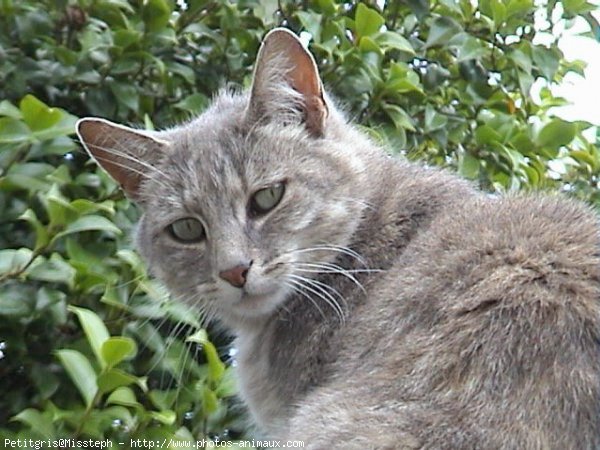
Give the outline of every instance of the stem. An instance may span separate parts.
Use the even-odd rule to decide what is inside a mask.
[[[92,411],[94,406],[97,404],[100,399],[102,394],[99,387],[91,403],[87,406],[85,411],[74,434],[73,439],[77,440],[77,439],[81,434],[83,430],[84,425]]]
[[[0,276],[0,283],[2,283],[9,279],[17,278],[25,272],[31,265],[38,256],[40,256],[47,247],[43,247],[33,251],[31,256],[28,262],[21,268],[15,271],[5,273]]]

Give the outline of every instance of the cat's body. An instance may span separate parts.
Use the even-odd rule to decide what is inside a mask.
[[[355,274],[367,292],[358,289],[351,279],[324,274],[316,279],[340,291],[352,313],[346,323],[341,325],[333,310],[324,310],[327,320],[299,295],[289,301],[277,317],[260,328],[240,332],[238,362],[244,396],[261,427],[280,437],[299,437],[319,448],[582,448],[600,447],[600,363],[598,351],[600,269],[596,218],[579,205],[561,199],[532,196],[492,198],[474,194],[441,173],[417,172],[417,187],[404,178],[408,168],[390,163],[384,183],[403,187],[377,205],[349,247],[365,258],[370,267],[385,268],[385,274]],[[435,200],[421,189],[428,187],[443,195],[439,209],[417,202],[417,198]],[[348,257],[345,267],[360,269],[361,264]],[[400,210],[393,201],[408,200]]]
[[[146,210],[138,230],[138,245],[153,272],[178,296],[188,299],[219,319],[236,335],[238,372],[241,394],[262,434],[268,437],[305,440],[307,448],[399,449],[404,448],[600,448],[600,242],[597,218],[584,206],[558,196],[531,195],[488,197],[453,175],[392,159],[342,118],[324,97],[313,61],[291,34],[279,29],[266,37],[250,95],[223,93],[199,119],[168,132],[148,135],[93,118],[80,122],[79,132],[90,152]]]

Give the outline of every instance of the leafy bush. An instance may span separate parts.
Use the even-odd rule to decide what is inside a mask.
[[[565,61],[554,39],[548,46],[533,43],[533,0],[480,0],[476,9],[469,0],[391,2],[381,11],[374,2],[320,0],[308,3],[243,0],[237,2],[188,0],[185,8],[169,0],[0,0],[0,313],[0,439],[77,437],[129,442],[130,438],[195,440],[243,431],[240,412],[231,398],[235,390],[226,357],[226,338],[209,340],[201,322],[182,304],[171,300],[147,275],[128,238],[139,213],[105,174],[89,162],[72,137],[76,116],[96,115],[122,122],[144,123],[148,128],[172,125],[200,112],[225,79],[235,88],[249,85],[253,60],[265,31],[279,24],[307,33],[327,87],[374,138],[411,158],[452,167],[490,191],[524,188],[562,189],[596,204],[600,203],[597,187],[600,164],[599,147],[582,135],[590,123],[567,121],[554,116],[552,108],[565,103],[548,89],[570,72],[582,73],[583,63]],[[585,1],[550,2],[542,8],[548,17],[563,21],[587,13],[593,8]],[[531,85],[538,79],[544,84],[537,102],[530,97]]]

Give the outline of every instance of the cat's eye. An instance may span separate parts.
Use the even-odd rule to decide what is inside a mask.
[[[206,235],[205,229],[202,223],[198,220],[194,218],[183,218],[175,221],[167,227],[169,234],[176,240],[183,243],[195,243],[200,242],[205,239]]]
[[[261,189],[254,193],[250,201],[249,208],[251,215],[258,216],[264,214],[275,208],[282,198],[285,190],[285,186],[284,183],[276,183],[271,186]]]

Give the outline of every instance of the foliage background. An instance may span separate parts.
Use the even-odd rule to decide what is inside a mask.
[[[311,34],[311,45],[326,85],[354,119],[385,146],[410,158],[453,168],[490,191],[536,188],[562,190],[599,206],[598,176],[600,169],[599,145],[583,136],[592,124],[566,121],[555,116],[552,108],[565,103],[548,89],[570,72],[582,73],[584,65],[578,61],[565,61],[555,37],[549,45],[533,44],[534,34],[552,31],[553,24],[580,16],[590,23],[590,37],[599,30],[590,12],[594,7],[584,0],[548,1],[536,7],[531,0],[480,0],[475,8],[470,0],[413,0],[388,2],[382,9],[376,2],[338,1],[229,1],[187,0],[185,8],[171,0],[0,0],[0,439],[77,437],[129,442],[130,438],[195,440],[203,438],[234,439],[244,435],[243,413],[231,398],[235,391],[224,337],[213,337],[213,343],[186,307],[170,300],[159,285],[148,279],[128,237],[139,213],[104,173],[90,163],[73,138],[75,118],[92,115],[153,128],[174,125],[201,111],[225,80],[234,87],[248,86],[255,54],[265,31],[279,24]],[[531,85],[540,78],[545,86],[536,100],[530,95]],[[533,28],[534,13],[546,18],[537,30]]]

